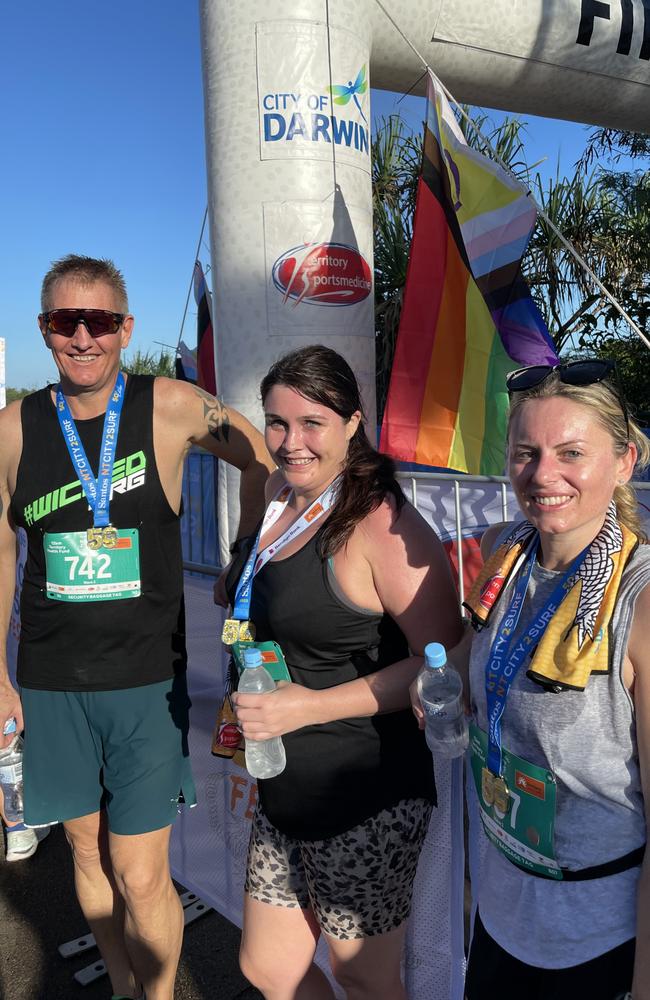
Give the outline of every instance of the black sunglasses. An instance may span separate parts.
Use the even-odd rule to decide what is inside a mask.
[[[607,386],[618,401],[625,419],[628,439],[629,439],[629,416],[627,407],[618,383],[616,364],[613,359],[593,358],[552,365],[533,365],[510,372],[506,377],[506,386],[509,394],[528,390],[541,384],[553,373],[557,373],[561,382],[568,385],[584,386],[598,383],[613,375],[616,385],[608,381]]]
[[[124,321],[126,314],[118,313],[100,309],[84,309],[62,308],[43,313],[41,317],[49,331],[67,337],[73,337],[79,323],[83,323],[92,339],[116,333]]]

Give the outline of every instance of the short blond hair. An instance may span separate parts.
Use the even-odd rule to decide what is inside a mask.
[[[51,306],[52,289],[57,282],[63,279],[72,279],[82,284],[89,285],[99,282],[109,285],[115,293],[120,312],[128,313],[129,308],[127,292],[124,277],[111,259],[99,259],[82,255],[70,254],[52,263],[43,280],[41,291],[41,312],[47,312]]]

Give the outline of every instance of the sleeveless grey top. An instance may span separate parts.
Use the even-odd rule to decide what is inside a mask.
[[[610,630],[611,669],[608,674],[592,675],[584,691],[549,692],[526,676],[529,663],[524,662],[510,690],[502,722],[502,741],[511,751],[533,763],[552,770],[557,778],[555,849],[558,862],[563,868],[580,869],[614,860],[645,844],[646,831],[636,738],[634,704],[622,681],[622,668],[636,599],[641,589],[650,582],[650,546],[639,546],[623,575]],[[562,968],[587,961],[635,937],[635,906],[639,867],[600,879],[558,883],[527,874],[508,861],[481,833],[478,897],[481,918],[489,934],[510,954],[531,965],[547,968]],[[484,670],[494,633],[508,606],[512,592],[511,584],[497,606],[491,625],[473,638],[470,670],[474,717],[483,731],[487,728]],[[517,629],[518,636],[546,602],[560,574],[535,565]]]

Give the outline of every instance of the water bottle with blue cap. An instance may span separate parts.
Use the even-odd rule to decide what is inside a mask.
[[[245,756],[247,770],[252,777],[266,779],[274,777],[284,770],[286,763],[286,757],[284,747],[280,736],[264,740],[245,739]],[[264,666],[260,649],[250,648],[243,651],[243,669],[239,680],[238,691],[243,693],[260,694],[273,692],[276,688],[275,682]]]
[[[463,687],[461,678],[455,669],[448,663],[445,647],[441,643],[431,642],[424,649],[425,662],[418,676],[417,690],[425,719],[425,733],[428,746],[434,756],[449,758],[454,758],[462,755],[468,747],[468,727],[463,705]]]
[[[23,740],[16,732],[16,724],[15,719],[9,719],[3,729],[3,735],[15,734],[10,744],[0,751],[0,785],[2,789],[4,804],[4,816],[8,823],[23,823]]]

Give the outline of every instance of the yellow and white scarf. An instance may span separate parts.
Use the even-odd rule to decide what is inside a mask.
[[[583,691],[591,674],[608,673],[610,666],[609,627],[624,569],[638,544],[637,536],[617,520],[615,503],[611,502],[603,526],[591,544],[581,564],[574,574],[572,583],[533,653],[527,674],[532,680],[562,688]],[[488,559],[478,576],[464,605],[470,612],[473,626],[478,630],[488,625],[493,611],[500,597],[526,561],[526,555],[537,542],[537,531],[529,521],[519,523]]]

